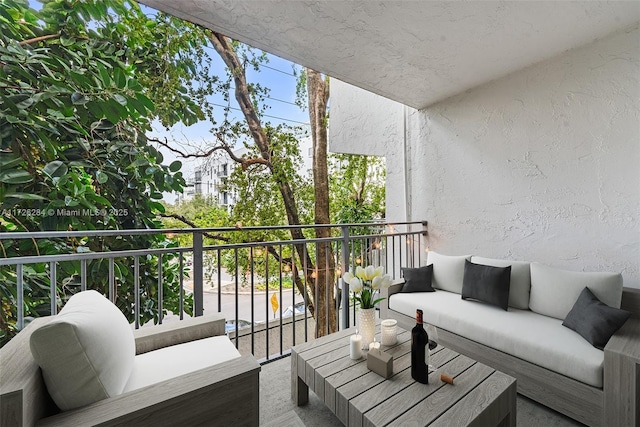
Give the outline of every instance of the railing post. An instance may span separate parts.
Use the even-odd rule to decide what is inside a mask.
[[[17,264],[16,268],[17,292],[17,319],[16,328],[19,330],[23,329],[24,325],[24,277],[23,264]]]
[[[50,262],[50,297],[51,315],[57,315],[57,288],[56,290],[57,279],[56,262]]]
[[[203,239],[202,232],[194,231],[193,234],[193,289],[194,311],[194,316],[203,316]]]
[[[342,290],[341,297],[343,314],[343,328],[345,329],[350,327],[349,310],[349,284],[344,282],[343,278],[344,274],[349,271],[349,233],[348,226],[344,225],[341,226],[342,244],[341,242],[342,250],[342,270],[340,279],[342,284]]]

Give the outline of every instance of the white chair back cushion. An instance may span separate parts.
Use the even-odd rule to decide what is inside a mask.
[[[531,292],[529,306],[532,311],[541,314],[563,320],[572,308],[584,288],[588,287],[601,302],[615,308],[620,308],[623,286],[622,274],[606,272],[579,272],[563,270],[536,263],[531,263]]]
[[[464,274],[465,260],[470,260],[470,256],[450,256],[437,253],[429,250],[427,258],[427,265],[433,264],[433,272],[432,283],[433,287],[460,294],[462,289]]]
[[[41,368],[48,392],[58,407],[64,411],[84,406],[106,398],[121,394],[132,371],[135,355],[135,345],[133,332],[127,320],[117,307],[99,293],[93,290],[81,292],[72,296],[54,320],[35,331],[30,337],[30,347],[35,360]]]
[[[477,256],[471,256],[471,262],[478,264],[500,267],[504,267],[511,266],[511,271],[509,297],[508,306],[521,309],[529,309],[529,304],[531,284],[530,269],[530,263],[522,261],[514,261],[497,259],[485,258]]]

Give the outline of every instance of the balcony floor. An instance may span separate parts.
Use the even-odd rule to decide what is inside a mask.
[[[309,403],[302,407],[296,407],[291,398],[290,389],[290,357],[285,358],[263,365],[260,375],[260,426],[267,426],[284,425],[282,417],[296,420],[296,414],[302,424],[291,423],[287,425],[303,425],[309,427],[329,427],[334,426],[338,427],[343,425],[310,390],[309,397]],[[517,400],[517,427],[574,427],[583,425],[575,421],[543,406],[525,397],[518,395]]]

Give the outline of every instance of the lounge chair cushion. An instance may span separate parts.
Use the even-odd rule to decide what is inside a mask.
[[[599,300],[611,307],[620,308],[623,286],[622,276],[618,273],[600,272],[579,272],[563,270],[536,263],[531,263],[531,293],[529,305],[531,310],[537,313],[564,320],[574,305],[584,288],[588,287]]]
[[[212,337],[163,348],[135,356],[134,366],[130,377],[124,388],[124,392],[130,391],[151,385],[214,365],[241,356],[236,348],[226,335]]]
[[[64,411],[84,406],[109,397],[121,394],[132,371],[135,355],[135,345],[133,333],[128,321],[116,306],[98,292],[90,290],[72,296],[61,311],[52,321],[33,332],[30,339],[30,347],[34,358],[40,367],[48,392],[58,407]]]

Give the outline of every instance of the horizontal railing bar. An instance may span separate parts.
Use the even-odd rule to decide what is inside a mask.
[[[204,246],[203,250],[225,250],[246,247],[259,247],[285,245],[295,245],[309,243],[317,243],[342,241],[344,237],[338,236],[334,237],[303,239],[294,239],[274,241],[248,242],[229,244]],[[349,240],[359,240],[386,237],[390,237],[422,234],[423,230],[416,230],[414,231],[384,234],[364,235],[353,235],[349,236]]]
[[[172,248],[159,248],[138,250],[118,251],[77,253],[54,255],[41,255],[21,257],[0,258],[0,266],[4,265],[27,264],[60,261],[68,261],[99,259],[119,258],[135,256],[154,255],[173,253],[188,253],[193,251],[193,247],[176,247]],[[203,251],[213,251],[268,246],[275,246],[285,244],[291,245],[311,243],[334,242],[341,241],[343,237],[329,237],[330,238],[294,239],[277,241],[257,242],[249,242],[220,245],[212,245],[203,247]],[[422,231],[417,230],[410,232],[403,232],[388,234],[384,234],[355,236],[350,236],[349,240],[361,240],[369,238],[378,238],[382,236],[389,237],[421,234]]]
[[[348,240],[376,239],[374,238],[389,237],[401,236],[414,235],[419,235],[425,232],[422,230],[415,230],[413,231],[399,232],[379,234],[361,235],[350,235]],[[336,238],[340,240],[342,238]]]
[[[320,228],[337,228],[345,226],[350,227],[369,227],[373,226],[382,227],[404,225],[412,225],[423,224],[423,221],[414,221],[410,222],[399,222],[389,223],[377,222],[345,224],[315,224],[295,225],[261,226],[219,227],[215,228],[183,228],[161,229],[138,229],[116,230],[97,230],[75,231],[50,231],[28,232],[4,232],[0,233],[0,240],[23,239],[55,238],[76,237],[103,236],[140,235],[151,234],[188,234],[196,232],[206,233],[215,232],[234,232],[249,231],[272,230],[281,230],[305,228],[313,229]]]
[[[178,247],[174,248],[160,248],[120,251],[98,252],[75,253],[67,254],[30,256],[22,257],[0,258],[0,266],[4,265],[27,264],[41,263],[57,261],[62,262],[68,262],[80,260],[119,258],[135,256],[166,254],[182,252],[191,252],[193,248],[183,247]]]

